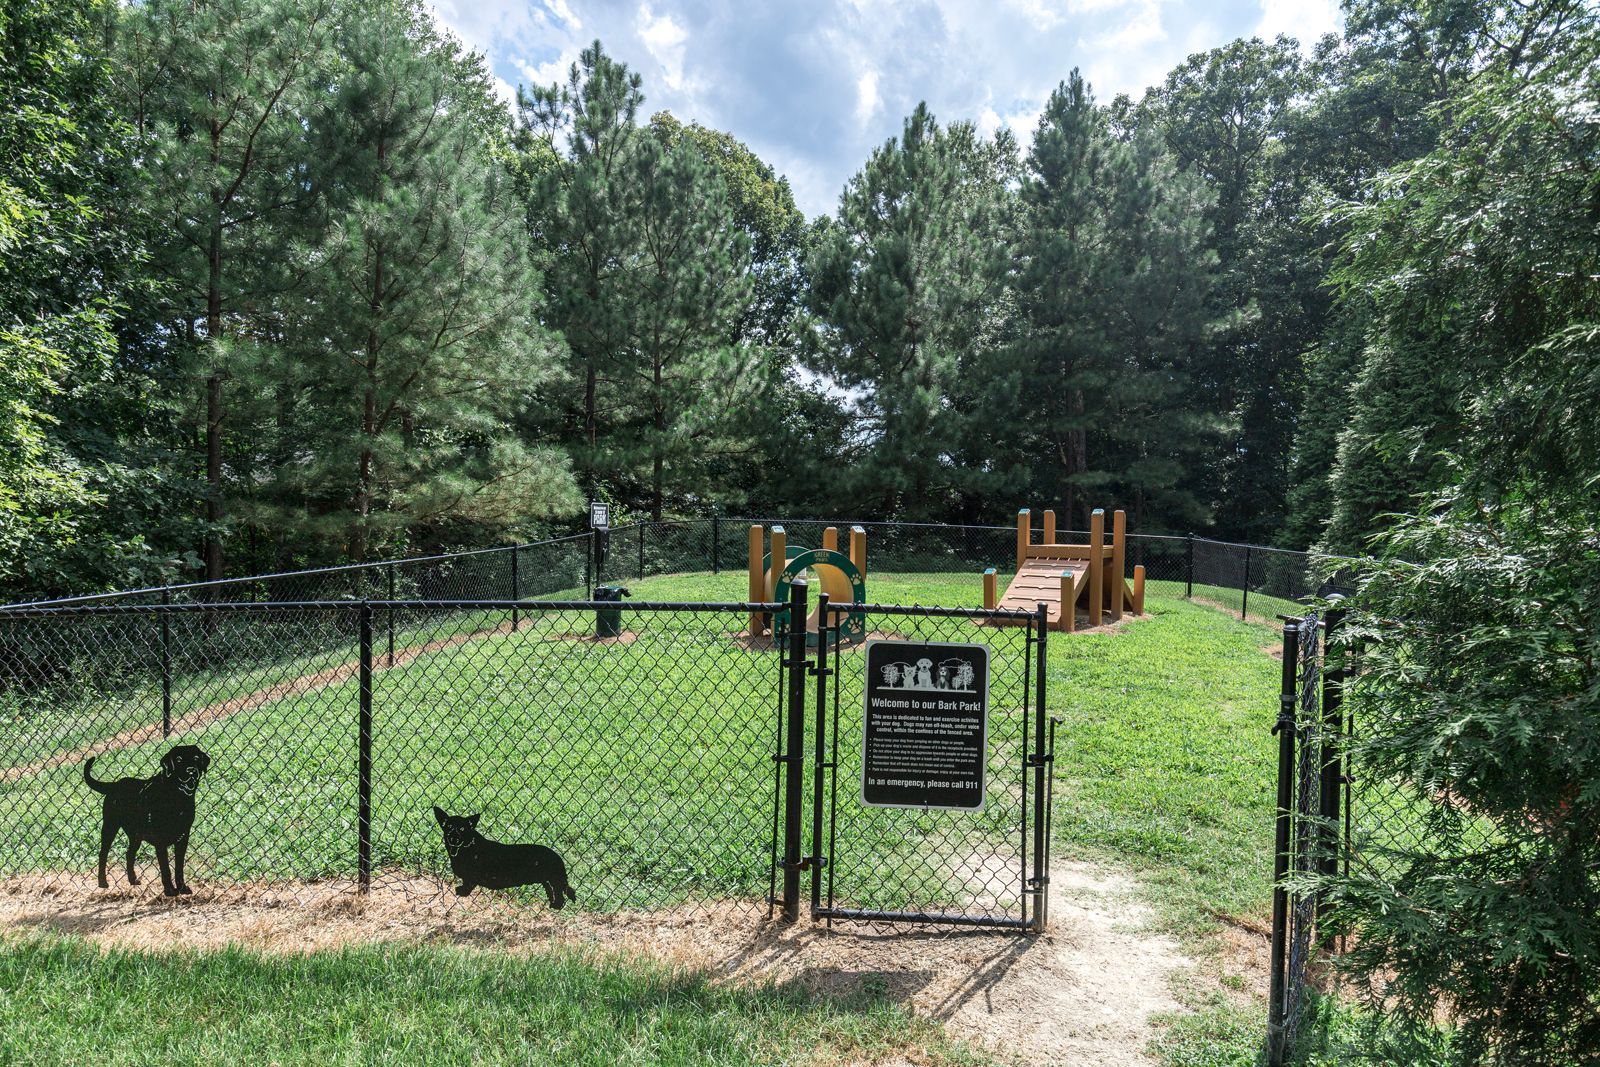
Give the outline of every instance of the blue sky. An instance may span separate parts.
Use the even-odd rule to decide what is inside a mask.
[[[923,99],[941,120],[972,119],[986,132],[1009,125],[1025,145],[1049,92],[1077,65],[1104,101],[1121,91],[1137,95],[1183,58],[1240,36],[1290,34],[1306,45],[1341,25],[1337,0],[819,0],[815,3],[751,0],[430,0],[439,21],[487,57],[506,96],[515,85],[561,82],[580,49],[595,39],[644,77],[645,115],[666,108],[682,119],[730,131],[789,177],[800,206],[810,216],[833,209],[842,186],[875,146],[897,133],[905,115]]]

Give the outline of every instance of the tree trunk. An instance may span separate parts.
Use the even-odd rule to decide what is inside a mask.
[[[384,279],[382,241],[374,245],[372,283],[369,301],[369,323],[365,342],[364,381],[362,419],[362,441],[358,461],[358,482],[354,503],[355,521],[350,540],[350,556],[353,563],[364,563],[368,546],[368,526],[372,502],[373,463],[378,425],[378,374],[381,340],[379,331]],[[380,141],[378,156],[381,168],[385,156],[384,147]]]
[[[221,370],[214,361],[206,383],[206,513],[207,527],[204,550],[205,575],[208,580],[220,579],[224,570],[220,528],[224,517],[222,494],[222,459],[223,381]],[[222,305],[221,282],[222,255],[221,190],[213,189],[213,217],[209,236],[206,311],[207,338],[215,362],[222,326]],[[213,123],[212,156],[214,164],[219,157],[219,132]]]
[[[666,421],[662,392],[663,378],[661,361],[657,359],[654,364],[653,422],[655,434],[652,444],[653,459],[651,520],[658,523],[662,521],[664,468],[663,443],[665,439]]]
[[[585,361],[586,376],[585,381],[584,415],[585,437],[587,447],[584,462],[588,491],[591,499],[595,496],[596,484],[595,462],[597,435],[596,398],[597,374],[593,357]]]

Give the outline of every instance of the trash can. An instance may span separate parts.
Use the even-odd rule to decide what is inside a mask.
[[[601,638],[619,637],[622,633],[622,615],[620,605],[622,598],[631,596],[630,590],[622,586],[600,585],[595,588],[594,598],[596,602],[615,603],[617,607],[601,607],[596,609],[596,637]]]

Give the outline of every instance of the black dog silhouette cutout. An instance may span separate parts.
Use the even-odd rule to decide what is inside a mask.
[[[196,745],[177,745],[161,758],[159,772],[151,778],[125,778],[103,782],[92,777],[93,756],[84,763],[85,783],[104,796],[97,882],[102,889],[108,886],[106,870],[108,856],[119,829],[127,835],[126,872],[130,886],[139,884],[134,865],[140,842],[148,842],[155,847],[165,895],[172,896],[191,893],[185,879],[185,860],[195,812],[195,792],[210,763],[210,757]],[[173,864],[169,869],[168,848],[173,849]]]
[[[560,854],[545,846],[534,844],[510,844],[491,841],[477,831],[479,815],[451,816],[435,805],[433,811],[442,829],[445,847],[453,873],[461,882],[455,893],[466,897],[477,885],[489,889],[503,889],[527,885],[540,885],[545,889],[551,908],[560,910],[568,900],[578,899],[567,881],[566,865]]]

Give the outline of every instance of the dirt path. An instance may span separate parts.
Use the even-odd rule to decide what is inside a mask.
[[[232,716],[290,697],[308,693],[349,680],[359,673],[361,660],[357,659],[315,673],[301,676],[237,697],[215,703],[173,719],[170,730],[175,733],[198,729]],[[162,737],[162,724],[157,722],[125,730],[82,747],[0,771],[0,782],[10,783],[59,766],[80,763],[89,757],[135,746]],[[391,656],[385,653],[374,658],[374,671],[380,671],[407,665],[422,656],[486,637],[512,633],[510,621],[493,628],[473,631],[398,650]]]
[[[35,876],[0,882],[0,934],[44,929],[82,936],[97,944],[146,950],[219,948],[231,944],[266,952],[306,952],[377,941],[428,941],[524,954],[564,945],[627,955],[639,954],[707,972],[735,984],[794,983],[817,992],[846,995],[866,991],[886,995],[1010,1060],[1078,1067],[1152,1064],[1144,1051],[1155,1033],[1153,1017],[1182,1009],[1172,992],[1173,979],[1193,966],[1170,938],[1150,932],[1151,914],[1129,877],[1096,865],[1058,862],[1051,882],[1051,933],[1038,938],[989,933],[841,927],[831,932],[806,920],[791,927],[765,922],[766,906],[743,901],[605,917],[550,913],[484,894],[457,899],[438,881],[421,878],[389,880],[362,901],[347,883],[196,890],[194,897],[170,903],[149,887],[94,890],[92,877]]]

